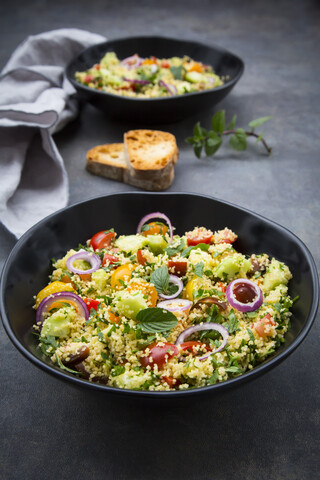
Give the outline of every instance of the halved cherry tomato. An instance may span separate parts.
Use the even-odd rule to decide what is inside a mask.
[[[163,381],[164,381],[168,384],[170,388],[177,387],[181,384],[180,380],[175,378],[171,376],[164,376],[164,375],[161,377]]]
[[[100,70],[101,66],[98,64],[96,64],[95,67],[96,70]]]
[[[151,307],[155,307],[157,303],[158,295],[156,290],[154,286],[148,282],[133,282],[127,287],[126,291],[130,293],[131,292],[138,291],[142,293],[143,295],[147,295],[148,297],[148,303],[149,303]]]
[[[115,314],[110,308],[107,313],[110,323],[117,323],[117,325],[120,321],[120,317]]]
[[[36,307],[37,308],[43,299],[52,294],[57,292],[68,291],[74,292],[74,290],[73,286],[68,283],[63,282],[59,281],[54,281],[45,287],[37,294],[36,299],[35,305]]]
[[[168,227],[162,223],[160,222],[152,222],[147,224],[148,229],[146,226],[143,227],[147,229],[145,230],[142,231],[142,235],[146,236],[151,235],[164,235],[167,233],[168,229]]]
[[[275,327],[276,323],[270,314],[266,314],[262,319],[257,321],[254,325],[254,328],[259,336],[263,338],[267,337],[271,333],[269,327],[274,325]]]
[[[201,228],[197,228],[190,232],[187,232],[186,237],[187,235],[187,242],[188,246],[195,246],[199,244],[200,243],[210,244],[212,239],[213,239],[213,233],[209,231],[202,227]]]
[[[203,72],[203,65],[199,63],[195,62],[190,69],[187,70],[190,72],[195,71],[201,73]]]
[[[174,356],[178,355],[179,351],[176,345],[169,343],[165,342],[161,342],[161,346],[157,343],[152,343],[147,347],[150,351],[147,356],[141,357],[140,361],[142,366],[145,367],[149,366],[153,368],[155,364],[161,369],[168,360]]]
[[[86,83],[90,83],[94,80],[94,76],[92,75],[86,75],[84,79],[85,84]]]
[[[137,259],[139,264],[144,266],[146,263],[146,259],[143,254],[141,249],[140,248],[137,252]]]
[[[148,58],[144,60],[142,64],[145,65],[150,65],[157,64],[157,59],[155,57],[151,57],[149,60]]]
[[[127,264],[121,265],[114,270],[111,276],[110,283],[111,281],[111,286],[112,288],[116,288],[123,287],[122,283],[120,282],[128,282],[130,279],[133,271],[135,267],[135,265],[128,263],[130,264]]]
[[[108,247],[113,241],[115,237],[115,233],[110,231],[101,231],[97,233],[91,238],[91,239],[89,243],[93,248],[95,250],[99,250],[103,248]]]
[[[225,293],[227,288],[226,285],[225,285],[221,282],[217,282],[216,285],[223,293]]]
[[[168,263],[168,268],[173,274],[181,277],[182,276],[186,275],[187,269],[188,264],[187,261],[177,261],[169,260]]]
[[[119,261],[119,258],[113,255],[106,253],[103,258],[102,265],[104,266],[108,262],[109,265],[111,265]]]
[[[88,298],[84,298],[84,302],[85,302],[88,308],[89,312],[90,312],[92,308],[95,310],[97,310],[100,303],[98,300]]]
[[[202,350],[209,351],[211,351],[212,350],[209,345],[206,344],[202,342],[196,341],[190,341],[179,344],[179,347],[181,351],[188,351],[191,353],[198,353]],[[196,347],[201,347],[201,350],[200,349],[196,349]]]
[[[164,68],[170,68],[170,63],[168,61],[164,61],[161,63],[161,67]]]
[[[231,244],[235,242],[237,238],[237,235],[233,232],[227,228],[226,227],[223,231],[219,232],[219,233],[223,234],[223,238],[218,241],[217,243],[219,244],[226,243]]]
[[[91,274],[78,274],[80,278],[84,281],[90,281],[91,279]]]

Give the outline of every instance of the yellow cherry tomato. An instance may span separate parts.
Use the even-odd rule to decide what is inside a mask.
[[[164,235],[167,233],[168,229],[168,227],[160,222],[151,222],[144,226],[145,228],[146,229],[142,231],[142,235],[144,236],[155,235]]]
[[[140,292],[144,295],[148,295],[148,302],[152,308],[156,306],[158,297],[157,292],[154,286],[148,282],[133,282],[127,287],[126,291],[130,293],[135,292]]]
[[[117,288],[122,287],[123,289],[123,286],[121,282],[125,282],[126,283],[130,280],[132,273],[132,272],[136,266],[132,264],[128,264],[122,265],[116,268],[113,272],[111,276],[111,280],[110,280],[112,289],[113,288]]]
[[[199,277],[194,277],[187,283],[185,288],[184,291],[184,298],[185,298],[192,301],[194,300],[194,292],[198,291],[201,288],[206,288],[210,287],[210,286],[207,281]]]
[[[35,306],[37,309],[39,305],[43,299],[52,294],[57,292],[68,291],[74,291],[74,289],[71,284],[59,281],[54,281],[41,290],[37,295],[36,300]]]

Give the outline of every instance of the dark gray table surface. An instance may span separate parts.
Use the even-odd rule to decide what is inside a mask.
[[[235,390],[178,403],[139,402],[73,388],[37,369],[18,353],[0,327],[1,386],[0,479],[101,479],[251,479],[311,480],[319,478],[320,383],[319,378],[319,322],[316,321],[307,339],[285,362],[264,376]],[[59,27],[79,27],[103,34],[111,38],[142,34],[158,34],[198,40],[227,48],[242,57],[246,64],[245,73],[233,92],[217,107],[226,109],[228,118],[237,113],[239,126],[244,126],[253,118],[272,114],[273,120],[265,126],[265,135],[274,152],[271,158],[266,156],[262,148],[254,144],[244,153],[235,153],[226,146],[212,159],[198,160],[184,140],[198,119],[209,126],[213,110],[178,123],[160,126],[176,135],[180,150],[180,158],[176,168],[176,178],[169,191],[182,191],[209,194],[255,211],[287,227],[307,244],[319,268],[320,257],[319,242],[320,60],[320,7],[318,1],[207,1],[117,2],[99,0],[54,2],[32,0],[25,2],[3,2],[0,7],[0,66],[4,65],[14,48],[28,35]],[[114,122],[88,105],[83,109],[79,118],[54,137],[64,159],[70,182],[69,204],[105,193],[136,190],[131,187],[90,175],[84,168],[86,150],[97,144],[121,141],[123,132],[132,127],[144,127],[140,124]],[[15,239],[0,226],[0,267],[15,244]]]

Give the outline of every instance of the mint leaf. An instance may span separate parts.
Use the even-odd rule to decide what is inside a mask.
[[[222,111],[219,111],[213,116],[212,121],[212,128],[214,132],[218,133],[223,134],[225,127],[225,110],[220,110]]]
[[[197,122],[194,127],[193,132],[194,137],[197,138],[201,138],[202,136],[202,129],[200,123],[201,122]]]
[[[230,130],[234,128],[236,123],[237,115],[234,115],[232,118],[231,122],[227,125],[226,129],[229,130]]]
[[[181,66],[172,66],[171,65],[170,70],[173,76],[176,80],[182,80],[184,76],[185,72],[183,65],[179,65]]]
[[[215,154],[222,144],[222,138],[219,136],[214,132],[210,132],[210,136],[205,142],[205,152],[207,156],[211,156]]]
[[[273,117],[271,116],[267,116],[265,117],[261,117],[257,119],[253,120],[251,122],[247,125],[253,129],[254,129],[265,123],[271,119]]]
[[[183,251],[181,255],[183,257],[188,257],[191,251],[195,249],[200,249],[204,251],[206,251],[208,250],[210,245],[209,244],[201,243],[197,244],[199,245],[191,246],[189,247],[184,250]]]
[[[194,270],[195,275],[199,276],[197,277],[201,277],[203,276],[204,266],[204,262],[200,262],[195,265]]]
[[[141,310],[137,315],[136,320],[140,323],[140,327],[144,332],[151,333],[165,332],[171,329],[177,325],[178,321],[176,317],[173,313],[168,310],[163,309],[156,307],[152,307]]]
[[[203,145],[198,143],[195,145],[194,146],[194,152],[197,157],[198,158],[202,157],[201,156]]]
[[[244,130],[240,128],[238,128],[233,136],[230,138],[229,143],[230,147],[234,149],[234,150],[241,151],[245,150],[247,146],[246,135]]]
[[[150,279],[151,283],[153,283],[156,289],[158,294],[171,295],[173,295],[178,289],[177,285],[170,283],[170,278],[167,266],[162,266],[154,271],[151,276]]]
[[[181,239],[180,244],[175,247],[170,246],[165,249],[165,252],[169,255],[167,256],[171,257],[177,254],[183,250],[185,248],[186,244],[185,240],[183,239]]]

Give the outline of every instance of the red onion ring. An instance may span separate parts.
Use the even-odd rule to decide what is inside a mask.
[[[76,294],[72,292],[65,291],[63,292],[57,292],[50,295],[43,299],[39,305],[36,314],[36,324],[42,328],[44,321],[44,316],[50,309],[53,304],[57,302],[63,302],[68,303],[72,306],[74,306],[79,314],[87,320],[88,320],[89,316],[89,312],[87,306],[83,300]]]
[[[77,253],[69,257],[66,262],[66,265],[69,271],[78,274],[88,274],[92,273],[97,270],[100,266],[101,265],[101,261],[99,256],[91,252],[88,252],[84,250],[82,250]],[[91,269],[84,270],[74,267],[73,264],[75,260],[84,260],[91,264]]]
[[[186,299],[174,299],[172,300],[167,300],[159,302],[157,305],[158,308],[163,308],[172,312],[181,312],[187,310],[191,307],[192,303],[192,302]]]
[[[172,96],[177,94],[177,90],[175,86],[170,84],[165,83],[163,80],[160,80],[159,83],[160,86],[162,86],[168,91],[169,95],[171,95]]]
[[[144,59],[140,57],[136,54],[133,55],[128,57],[124,59],[120,62],[121,65],[126,67],[129,71],[130,70],[134,69],[142,65]]]
[[[172,241],[173,235],[173,230],[172,225],[168,217],[164,214],[160,212],[153,212],[143,217],[140,221],[137,228],[137,233],[138,235],[141,231],[142,226],[150,220],[154,218],[160,218],[165,220],[169,228],[170,236],[170,242]]]
[[[174,294],[170,295],[166,295],[159,293],[159,295],[161,298],[168,299],[168,300],[176,298],[181,292],[183,288],[183,283],[181,279],[175,275],[169,275],[169,281],[179,287],[178,288],[178,289]]]
[[[231,306],[239,311],[244,312],[249,312],[257,310],[261,306],[263,302],[263,294],[260,288],[257,284],[250,280],[244,278],[240,278],[233,281],[228,285],[226,292],[226,296]],[[251,302],[243,303],[236,298],[233,291],[238,284],[245,284],[249,286],[254,290],[256,294],[256,298]]]
[[[122,77],[123,80],[134,84],[145,85],[149,84],[151,82],[147,80],[131,79],[130,79],[126,77]]]
[[[219,324],[211,322],[201,324],[190,327],[183,331],[178,337],[174,345],[178,345],[184,343],[185,339],[194,333],[205,330],[213,330],[217,331],[222,335],[223,339],[222,343],[219,348],[208,353],[200,357],[199,356],[199,360],[204,360],[212,355],[221,351],[226,346],[229,335],[228,331],[226,328]]]

